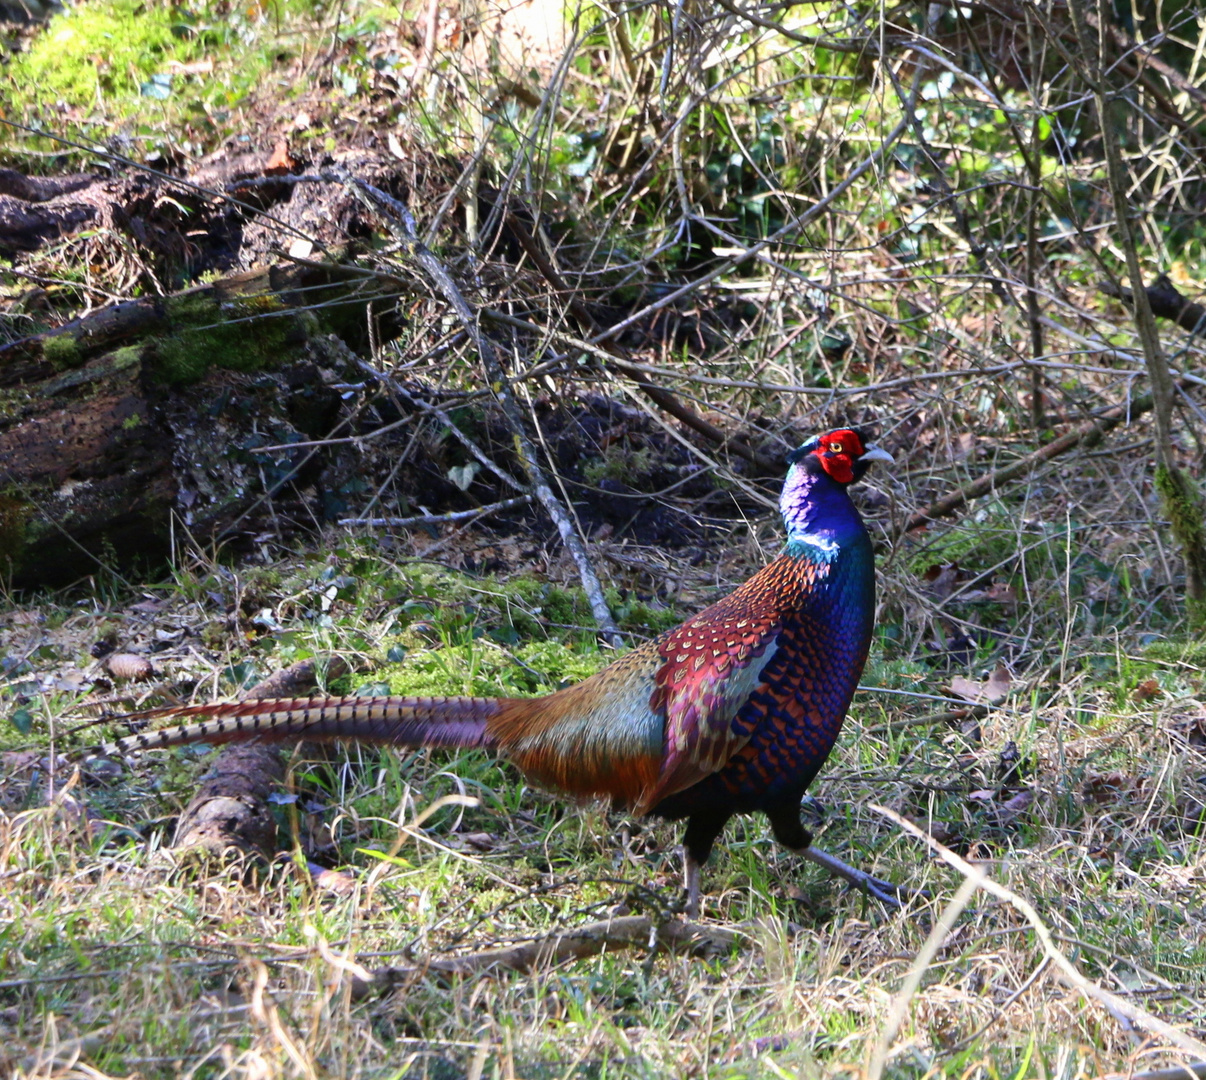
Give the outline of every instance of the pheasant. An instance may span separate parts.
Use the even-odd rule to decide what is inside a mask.
[[[684,836],[686,911],[699,914],[701,869],[730,816],[758,811],[766,813],[778,842],[892,905],[899,890],[815,848],[800,818],[800,800],[835,743],[867,657],[874,614],[874,564],[870,537],[846,489],[874,462],[893,459],[853,429],[838,429],[806,442],[792,453],[779,504],[788,534],[784,551],[739,588],[671,631],[630,651],[585,681],[540,698],[412,697],[283,699],[157,709],[137,715],[174,720],[177,725],[127,736],[103,748],[109,754],[202,741],[348,740],[413,747],[489,748],[503,754],[534,782],[576,798],[606,797],[618,808],[687,822]]]

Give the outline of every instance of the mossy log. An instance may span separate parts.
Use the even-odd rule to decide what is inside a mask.
[[[0,575],[22,586],[58,584],[105,566],[128,566],[142,558],[161,558],[174,528],[204,542],[236,528],[243,532],[297,514],[312,523],[315,509],[304,504],[348,482],[351,464],[347,456],[289,445],[322,438],[340,421],[343,404],[331,382],[363,380],[362,372],[344,372],[348,350],[332,345],[332,335],[356,348],[365,342],[372,313],[386,310],[393,283],[334,264],[293,263],[233,276],[171,296],[125,303],[0,348]],[[376,340],[387,340],[398,329],[390,317],[375,323]]]

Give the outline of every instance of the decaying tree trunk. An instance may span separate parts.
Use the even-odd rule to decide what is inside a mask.
[[[296,262],[228,277],[172,296],[121,303],[47,333],[0,345],[0,574],[24,585],[60,582],[94,570],[100,564],[165,553],[173,525],[208,540],[241,521],[246,525],[296,510],[303,486],[319,490],[340,483],[339,455],[290,445],[328,436],[341,419],[341,395],[330,383],[363,380],[363,372],[343,372],[347,350],[327,347],[332,334],[355,346],[367,339],[370,304],[391,292],[391,282],[338,265]],[[377,323],[376,340],[389,339],[395,328]]]
[[[180,816],[172,846],[181,849],[198,849],[218,858],[231,851],[271,859],[277,851],[276,820],[267,799],[284,780],[284,765],[279,747],[254,743],[225,746],[201,780],[192,799]],[[319,684],[319,668],[315,660],[309,658],[266,678],[246,694],[246,698],[301,697],[313,692]],[[345,662],[336,656],[326,664],[325,678],[337,678],[348,670]]]

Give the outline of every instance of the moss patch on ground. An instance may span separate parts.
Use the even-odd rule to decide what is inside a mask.
[[[72,106],[90,108],[107,99],[139,96],[143,86],[172,60],[184,63],[197,59],[203,51],[201,40],[183,20],[181,12],[173,5],[147,5],[134,0],[118,0],[103,4],[82,4],[55,16],[45,32],[37,37],[28,51],[14,58],[8,69],[8,89],[15,104],[60,101]]]

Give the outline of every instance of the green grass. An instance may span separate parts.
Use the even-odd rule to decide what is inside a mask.
[[[0,73],[0,100],[9,118],[58,134],[91,137],[118,129],[125,140],[135,139],[135,158],[164,142],[199,148],[239,127],[241,110],[278,75],[278,83],[299,58],[298,45],[331,15],[322,3],[311,0],[275,0],[270,4],[147,4],[132,0],[75,4],[52,17],[46,27]],[[9,141],[10,148],[64,150],[50,140]],[[397,11],[371,9],[387,22]]]
[[[211,1052],[241,1075],[254,1070],[396,1076],[398,1055],[417,1054],[429,1070],[469,1068],[480,1044],[499,1075],[663,1076],[704,1069],[722,1076],[847,1075],[862,1068],[893,991],[958,880],[869,807],[883,802],[917,821],[938,823],[949,844],[991,861],[992,876],[1033,902],[1085,975],[1113,987],[1119,977],[1172,984],[1159,1011],[1186,1020],[1201,994],[1201,884],[1195,870],[1203,810],[1200,755],[1166,741],[1194,699],[1188,680],[1153,701],[1134,702],[1124,690],[1139,674],[1183,672],[1184,659],[1096,667],[1081,653],[1083,676],[1048,692],[1037,715],[1017,696],[983,721],[980,739],[938,728],[898,726],[931,707],[863,694],[807,811],[821,846],[880,875],[932,891],[904,917],[883,912],[775,846],[761,818],[734,819],[705,872],[708,917],[747,932],[748,943],[713,961],[629,951],[483,982],[420,979],[391,1002],[349,1002],[343,956],[369,968],[547,934],[653,893],[668,905],[679,895],[677,828],[646,822],[621,853],[620,818],[532,790],[512,767],[483,753],[353,751],[293,760],[290,787],[302,802],[278,806],[285,835],[360,882],[350,898],[324,893],[287,858],[255,876],[181,861],[167,851],[169,819],[189,797],[206,758],[193,747],[149,756],[101,788],[76,785],[43,808],[27,774],[13,773],[0,823],[0,871],[4,876],[0,995],[23,1023],[52,1024],[59,1041],[83,1036],[87,1061],[111,1073],[162,1076]],[[475,578],[421,563],[388,563],[371,547],[345,541],[335,559],[303,553],[238,578],[198,563],[163,591],[171,603],[140,627],[143,635],[241,596],[247,608],[270,607],[281,629],[256,641],[216,640],[203,653],[215,671],[242,656],[266,671],[307,653],[341,652],[363,670],[350,683],[379,682],[400,693],[535,693],[587,675],[607,660],[583,635],[542,621],[549,591],[533,578]],[[921,983],[889,1075],[961,1075],[976,1060],[1000,1076],[1111,1067],[1129,1051],[1115,1020],[1047,975],[1013,998],[1043,957],[1020,914],[979,895]],[[40,665],[88,664],[85,644],[113,626],[114,610],[49,597],[12,611],[2,639],[10,646],[35,610],[48,640]],[[994,784],[995,753],[1011,739],[1036,770],[1029,778],[1039,795],[1029,811],[1005,827],[976,788]],[[876,654],[884,684],[940,692],[924,664]],[[10,1067],[49,1062],[55,1050],[27,1025],[13,1035]],[[36,709],[36,739],[50,717],[72,712],[74,695],[60,695]],[[445,806],[415,830],[405,826],[441,797],[467,795],[476,806]],[[507,645],[495,640],[522,612],[526,634]],[[82,803],[116,826],[83,823]],[[158,661],[169,679],[180,660]],[[385,658],[402,641],[404,659]]]

